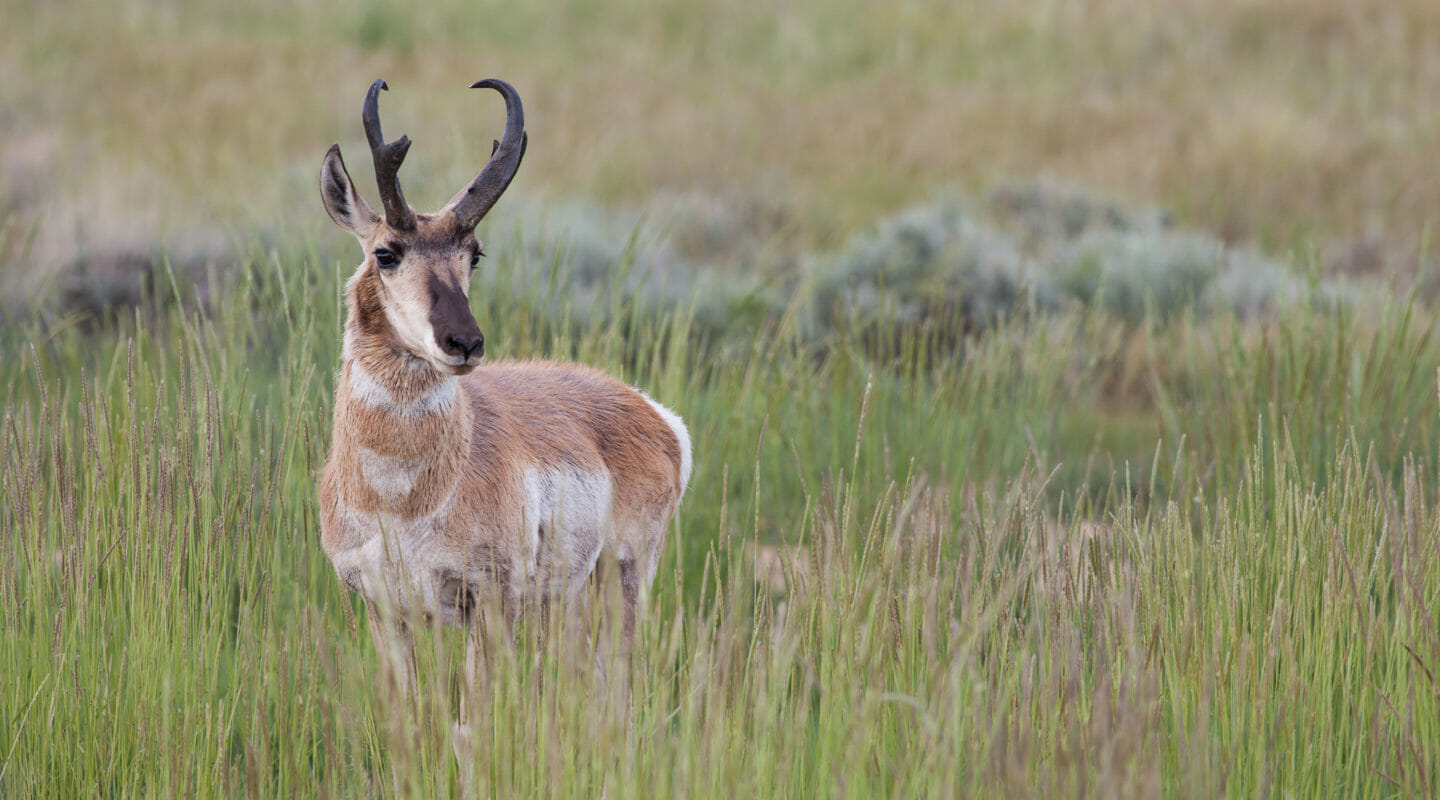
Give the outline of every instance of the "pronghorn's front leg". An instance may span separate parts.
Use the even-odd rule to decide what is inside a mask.
[[[471,595],[466,602],[466,645],[457,719],[452,728],[452,746],[459,770],[463,797],[475,797],[472,787],[475,758],[472,735],[472,719],[483,720],[487,713],[494,667],[503,656],[503,648],[512,646],[516,622],[521,606],[518,601],[508,598],[503,585],[498,591]]]
[[[487,695],[486,686],[481,680],[488,680],[484,625],[480,614],[476,612],[468,625],[464,667],[459,695],[458,718],[452,729],[452,746],[459,770],[462,796],[467,798],[475,796],[473,790],[473,777],[475,754],[470,720],[472,716],[480,717],[481,699]]]
[[[413,702],[416,696],[417,682],[413,640],[408,626],[398,615],[381,611],[378,603],[367,601],[367,617],[372,641],[388,681],[407,702]]]

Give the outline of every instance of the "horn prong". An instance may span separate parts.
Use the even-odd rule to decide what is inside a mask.
[[[398,177],[398,171],[412,142],[404,135],[392,142],[386,143],[381,128],[378,109],[378,92],[389,89],[385,79],[376,79],[368,90],[362,110],[362,122],[371,151],[380,195],[385,212],[386,222],[392,228],[404,231],[412,230],[415,226],[415,214],[404,197]]]

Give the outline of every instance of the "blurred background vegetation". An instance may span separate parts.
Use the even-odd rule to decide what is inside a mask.
[[[1313,277],[1397,275],[1429,287],[1426,234],[1440,207],[1440,103],[1440,6],[1425,0],[1039,0],[1001,5],[981,0],[901,0],[897,2],[578,0],[532,3],[438,0],[422,8],[391,2],[4,2],[9,25],[0,32],[0,286],[11,314],[44,291],[83,311],[136,299],[140,277],[162,256],[196,276],[262,242],[283,252],[355,258],[320,210],[313,184],[327,144],[340,141],[363,190],[374,191],[357,114],[365,86],[383,76],[394,89],[383,100],[387,130],[417,140],[403,175],[411,200],[435,208],[483,161],[504,114],[498,99],[462,88],[479,77],[504,76],[523,92],[533,146],[513,191],[481,233],[503,238],[518,230],[537,249],[561,244],[580,289],[631,256],[652,293],[687,298],[698,280],[722,287],[697,314],[702,324],[773,309],[813,283],[821,317],[898,292],[902,315],[945,297],[980,315],[1007,308],[1031,288],[1042,306],[1066,295],[1101,302],[1135,318],[1147,293],[1161,306],[1217,300],[1248,314],[1283,292],[1295,264]]]

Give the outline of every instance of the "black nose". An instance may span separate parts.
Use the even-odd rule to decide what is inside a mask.
[[[473,338],[451,335],[445,338],[444,349],[448,354],[460,356],[464,360],[468,360],[473,355],[483,355],[483,335],[477,335]]]

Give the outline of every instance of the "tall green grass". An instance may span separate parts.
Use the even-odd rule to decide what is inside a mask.
[[[1304,304],[1262,328],[1214,318],[1131,325],[1083,308],[1000,326],[977,338],[940,321],[911,326],[891,342],[843,329],[817,350],[790,313],[740,339],[697,336],[686,313],[647,312],[613,292],[611,313],[574,324],[562,315],[563,281],[533,286],[525,263],[507,263],[471,294],[496,357],[573,356],[620,374],[687,418],[697,463],[631,664],[599,678],[526,635],[501,656],[475,728],[476,781],[486,796],[1107,796],[1433,796],[1440,777],[1440,541],[1435,462],[1440,443],[1434,377],[1440,349],[1421,309],[1401,302],[1368,315]],[[358,602],[336,580],[318,545],[314,482],[328,442],[332,372],[338,364],[341,267],[313,259],[259,255],[195,285],[162,274],[150,303],[105,321],[34,314],[3,326],[0,504],[0,793],[6,796],[446,796],[459,784],[450,742],[461,640],[455,631],[421,632],[419,697],[410,705],[386,692]]]

